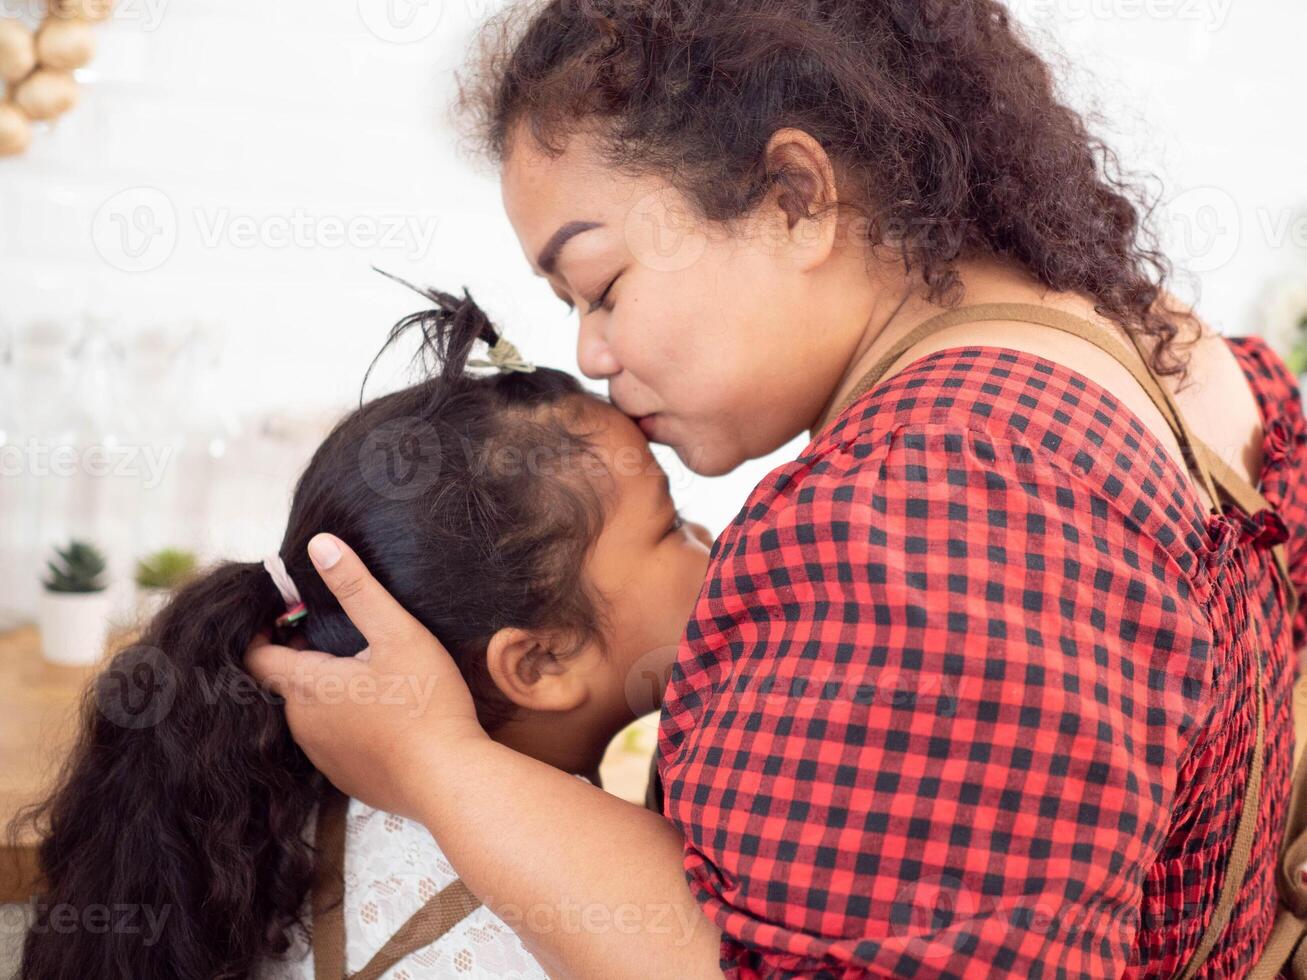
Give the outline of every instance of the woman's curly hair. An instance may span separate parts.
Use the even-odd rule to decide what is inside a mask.
[[[1124,180],[1115,154],[1089,132],[1081,116],[1057,99],[1053,71],[1027,43],[1000,0],[674,0],[552,0],[515,5],[486,24],[468,70],[460,79],[459,113],[484,153],[502,164],[521,122],[546,152],[560,153],[568,136],[582,129],[596,133],[605,158],[617,169],[666,174],[708,220],[728,221],[747,212],[778,184],[789,208],[812,214],[806,182],[787,172],[769,172],[764,150],[777,129],[796,126],[822,143],[839,174],[841,202],[857,209],[871,245],[893,248],[908,272],[918,272],[931,300],[950,304],[960,299],[956,260],[991,255],[1016,262],[1051,290],[1077,292],[1094,300],[1097,311],[1132,333],[1157,338],[1150,360],[1158,373],[1184,375],[1186,365],[1175,349],[1179,331],[1162,286],[1172,270],[1146,221],[1152,208],[1143,189]]]

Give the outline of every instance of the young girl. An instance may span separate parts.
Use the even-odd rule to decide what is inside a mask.
[[[256,687],[240,665],[256,632],[295,631],[307,647],[349,657],[366,646],[306,557],[312,535],[327,529],[353,544],[388,589],[428,628],[444,638],[475,696],[480,720],[503,743],[592,782],[608,740],[633,718],[654,708],[707,567],[711,535],[677,515],[665,476],[636,425],[568,374],[522,363],[472,299],[427,291],[437,308],[402,319],[386,343],[418,327],[424,364],[436,364],[429,380],[361,405],[327,436],[297,483],[282,546],[264,562],[223,562],[180,590],[132,648],[118,652],[88,693],[81,736],[54,794],[31,815],[45,834],[39,857],[44,878],[19,973],[23,980],[196,980],[311,977],[325,937],[312,924],[333,922],[330,955],[316,976],[360,971],[420,907],[457,877],[428,833],[416,823],[340,799],[291,740],[279,702]],[[509,927],[469,897],[461,917],[389,976],[544,976]],[[476,341],[491,344],[491,375],[464,372]],[[66,911],[108,908],[111,928],[90,928],[91,917]],[[383,690],[338,692],[341,698],[386,698]],[[420,933],[399,936],[401,951],[415,949]],[[131,908],[136,929],[111,927]]]

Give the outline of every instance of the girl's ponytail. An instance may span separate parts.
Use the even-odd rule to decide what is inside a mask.
[[[487,314],[464,288],[463,298],[431,287],[422,288],[381,270],[376,271],[405,286],[432,303],[433,307],[405,316],[393,326],[385,343],[364,375],[364,385],[382,354],[414,328],[418,329],[421,337],[414,359],[421,363],[426,377],[438,383],[438,388],[448,392],[473,379],[465,373],[471,353],[478,339],[493,347],[501,337]]]
[[[289,944],[286,928],[298,920],[312,881],[314,854],[301,835],[324,783],[290,737],[279,699],[259,688],[242,668],[243,653],[257,631],[269,628],[285,606],[268,572],[258,563],[222,563],[183,587],[146,628],[138,644],[118,652],[85,694],[80,736],[51,797],[24,816],[43,834],[34,922],[24,946],[20,980],[217,980],[246,976],[262,957],[282,953]]]

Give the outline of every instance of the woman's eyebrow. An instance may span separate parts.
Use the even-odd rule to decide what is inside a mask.
[[[559,255],[563,247],[570,239],[578,234],[604,226],[599,222],[577,220],[566,223],[557,229],[540,252],[537,259],[537,265],[544,275],[550,276],[554,274]]]

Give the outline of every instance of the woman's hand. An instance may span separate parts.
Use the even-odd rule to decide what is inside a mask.
[[[376,583],[353,551],[331,535],[319,534],[309,543],[310,555],[323,578],[370,645],[357,656],[344,658],[262,642],[252,643],[244,660],[253,676],[284,697],[291,731],[312,762],[342,791],[380,809],[423,822],[473,893],[515,930],[551,976],[641,980],[655,974],[683,979],[719,978],[720,929],[704,917],[691,894],[682,867],[683,837],[668,820],[490,739],[477,722],[472,696],[445,648]]]
[[[309,542],[309,556],[347,615],[368,641],[368,647],[352,658],[272,644],[265,636],[257,637],[245,653],[245,668],[261,683],[286,699],[286,716],[294,738],[312,762],[341,791],[380,809],[419,819],[421,814],[422,766],[442,756],[454,758],[470,744],[489,740],[476,718],[473,699],[452,658],[439,641],[384,590],[351,549],[333,535],[319,534]]]

